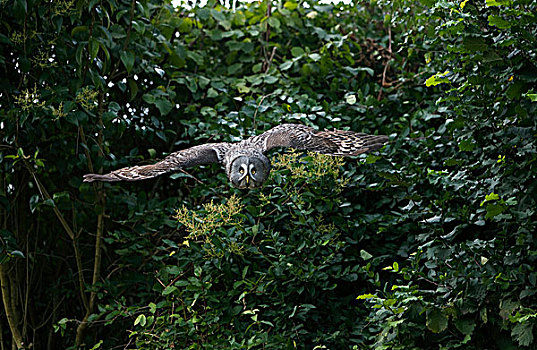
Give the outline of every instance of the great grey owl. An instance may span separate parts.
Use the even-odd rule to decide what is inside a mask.
[[[84,182],[103,181],[135,181],[155,177],[168,172],[199,165],[214,163],[222,164],[232,185],[238,188],[253,188],[260,187],[269,175],[271,164],[265,153],[274,148],[281,147],[287,147],[302,150],[314,151],[319,153],[337,156],[354,156],[372,150],[381,148],[388,139],[385,135],[370,135],[348,131],[337,130],[319,131],[307,126],[295,124],[281,124],[259,135],[250,137],[240,142],[228,143],[209,143],[196,146],[170,154],[162,160],[152,165],[137,166],[122,168],[103,175],[97,174],[84,174]]]

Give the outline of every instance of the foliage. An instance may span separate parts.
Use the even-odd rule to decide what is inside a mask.
[[[9,0],[0,2],[0,206],[0,273],[2,288],[0,343],[23,348],[234,348],[424,348],[511,349],[535,346],[536,313],[536,191],[536,4],[530,1],[374,1],[349,5],[321,5],[312,1],[239,4],[234,12],[212,1],[205,7],[174,9],[167,1],[95,2]],[[205,142],[234,141],[260,132],[282,122],[295,122],[322,128],[341,128],[390,135],[392,141],[380,151],[350,160],[293,151],[270,155],[275,166],[264,188],[248,191],[232,189],[219,166],[204,166],[156,179],[135,183],[83,184],[81,175],[152,161],[172,151]]]

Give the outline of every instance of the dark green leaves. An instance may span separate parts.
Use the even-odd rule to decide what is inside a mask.
[[[128,74],[130,74],[134,65],[135,59],[135,57],[133,53],[129,51],[122,51],[120,55],[121,60],[126,69]]]
[[[448,318],[444,311],[440,309],[433,309],[427,312],[427,321],[426,323],[428,328],[434,333],[438,333],[443,331],[447,329],[448,323]]]
[[[28,9],[27,0],[15,0],[13,6],[13,13],[17,18],[22,19],[24,18],[26,14]]]
[[[0,234],[0,262],[7,265],[16,295],[26,295],[31,284],[33,302],[18,315],[21,324],[37,324],[34,348],[44,348],[52,327],[59,331],[52,340],[57,347],[117,348],[126,344],[140,348],[288,348],[301,347],[405,349],[474,349],[534,347],[536,301],[535,240],[537,206],[535,116],[537,112],[535,15],[537,3],[529,1],[376,1],[364,6],[285,2],[268,10],[266,2],[238,3],[235,12],[212,0],[205,8],[179,8],[151,0],[144,2],[83,3],[12,0],[4,5],[0,22],[8,31],[1,35],[0,139],[0,207],[6,214]],[[172,152],[207,142],[227,142],[258,134],[282,122],[302,123],[321,129],[336,128],[390,135],[390,142],[380,150],[342,160],[303,153],[270,153],[274,169],[264,187],[251,191],[232,189],[218,164],[195,167],[146,181],[84,184],[81,175],[152,163]],[[218,206],[233,196],[241,203],[238,212]],[[189,215],[178,221],[172,216],[184,205]],[[93,292],[95,305],[87,318],[86,304]],[[0,318],[0,327],[9,340],[6,318]],[[211,226],[209,222],[223,223],[230,212],[237,221]],[[89,322],[76,344],[77,328]],[[24,279],[26,268],[31,276],[42,276],[29,282]],[[99,251],[102,267],[93,271]],[[98,228],[103,229],[99,246],[96,240]],[[75,241],[64,233],[71,227]]]
[[[463,47],[468,50],[473,52],[478,51],[485,51],[488,49],[488,45],[484,39],[480,37],[465,36],[463,39]]]
[[[533,331],[533,324],[523,323],[519,323],[513,327],[511,334],[516,340],[520,346],[528,346],[532,344],[534,340]]]

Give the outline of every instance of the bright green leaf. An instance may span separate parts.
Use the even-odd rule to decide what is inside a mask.
[[[367,299],[377,298],[377,296],[373,294],[361,294],[363,295],[359,295],[356,299],[360,300]]]
[[[144,327],[146,323],[146,316],[144,314],[140,314],[135,320],[134,322],[134,326],[140,324],[140,326]]]
[[[488,21],[489,25],[498,27],[500,29],[507,29],[511,27],[511,23],[510,22],[505,20],[499,16],[491,15],[488,16]]]
[[[486,6],[490,6],[488,7],[495,6],[502,6],[507,5],[509,4],[509,0],[486,0]]]
[[[360,255],[362,259],[367,260],[371,259],[373,256],[369,253],[366,251],[362,249],[361,251],[360,249]]]
[[[437,73],[430,77],[426,80],[425,84],[427,87],[434,86],[444,83],[450,83],[449,79],[446,76],[451,72],[447,71],[443,72],[445,73]]]

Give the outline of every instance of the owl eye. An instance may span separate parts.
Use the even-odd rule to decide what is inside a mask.
[[[252,168],[251,173],[253,176],[256,172],[256,170],[254,169],[253,170]]]
[[[239,171],[240,174],[243,174],[244,173],[244,169],[242,167]]]

